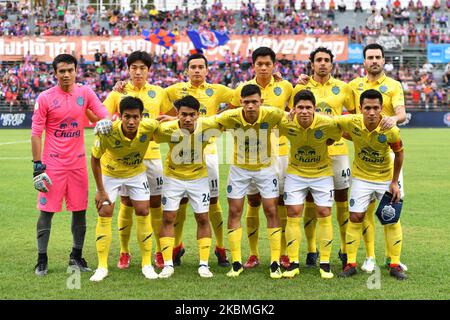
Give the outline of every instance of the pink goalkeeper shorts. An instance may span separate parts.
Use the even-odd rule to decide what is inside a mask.
[[[46,172],[52,182],[52,186],[48,186],[49,191],[47,193],[39,192],[38,199],[37,208],[42,211],[53,212],[61,212],[63,199],[65,199],[66,207],[66,211],[82,211],[87,209],[88,201],[88,177],[87,168],[85,168],[69,170],[46,170]]]

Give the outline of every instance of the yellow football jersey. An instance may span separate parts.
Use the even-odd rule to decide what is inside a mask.
[[[289,102],[293,89],[292,85],[288,80],[284,80],[277,82],[272,78],[270,83],[264,88],[257,84],[256,77],[240,85],[235,89],[235,93],[231,104],[235,106],[240,106],[240,103],[242,87],[248,84],[254,84],[260,87],[264,106],[269,106],[278,108],[284,111],[289,106]],[[289,147],[287,141],[285,137],[276,138],[275,135],[272,137],[273,141],[273,153],[282,156],[288,155]]]
[[[374,82],[369,82],[367,77],[359,77],[352,80],[349,84],[353,89],[355,94],[355,106],[357,106],[357,112],[360,113],[359,105],[360,106],[359,100],[361,93],[366,90],[370,89],[374,89],[382,93],[383,99],[382,114],[388,116],[395,116],[395,108],[401,106],[405,106],[404,95],[402,86],[399,82],[383,74],[384,75]]]
[[[364,180],[378,182],[388,181],[392,179],[393,171],[393,162],[390,156],[391,149],[397,152],[403,149],[399,128],[395,126],[388,130],[382,131],[379,126],[370,133],[364,124],[362,113],[357,115],[346,115],[335,118],[338,125],[342,130],[347,132],[351,135],[354,145],[355,154],[352,169],[352,176]]]
[[[200,103],[200,108],[199,110],[200,116],[215,116],[219,110],[220,104],[224,103],[229,104],[233,98],[234,90],[221,84],[212,84],[205,82],[198,87],[194,87],[189,80],[188,82],[182,82],[174,84],[166,88],[165,90],[167,94],[165,104],[166,108],[173,108],[173,102],[188,95],[195,97]],[[212,138],[209,144],[205,150],[205,154],[215,154],[217,150],[215,142],[216,138]]]
[[[113,128],[111,134],[96,136],[92,148],[92,155],[96,158],[101,159],[102,174],[117,178],[126,178],[135,176],[146,171],[143,161],[154,132],[159,127],[159,122],[152,119],[143,119],[140,124],[135,138],[131,140],[124,136],[122,129],[122,121],[118,120],[113,123]]]
[[[289,164],[287,169],[287,173],[309,178],[315,178],[329,176],[333,176],[332,162],[328,152],[326,142],[329,138],[336,141],[341,138],[342,132],[333,119],[327,116],[315,113],[313,123],[306,129],[299,124],[296,115],[292,121],[284,119],[279,126],[280,134],[287,137],[290,143],[290,147]]]
[[[248,123],[244,118],[243,113],[243,107],[225,111],[217,116],[217,121],[223,128],[228,130],[233,135],[234,143],[234,147],[233,164],[241,168],[248,170],[258,170],[271,165],[271,130],[278,125],[285,114],[283,110],[272,107],[262,107],[261,105],[257,121],[253,124]]]
[[[179,126],[179,121],[175,120],[162,123],[158,129],[154,134],[154,139],[159,143],[165,142],[169,144],[169,150],[166,156],[164,167],[164,175],[181,180],[191,180],[203,178],[208,176],[207,167],[204,160],[204,150],[207,145],[210,138],[219,136],[221,133],[219,124],[216,122],[215,117],[205,117],[197,119],[196,127],[193,133],[189,134],[186,130],[182,130]]]
[[[290,101],[290,106],[292,109],[295,95],[297,93],[301,90],[309,90],[314,94],[316,101],[316,111],[328,115],[337,116],[342,114],[344,106],[349,111],[355,110],[355,102],[353,90],[348,84],[332,77],[324,84],[317,82],[311,77],[306,85],[296,85],[292,94]],[[333,156],[336,155],[348,155],[348,147],[343,137],[332,145],[328,147],[329,155]]]
[[[111,91],[103,103],[111,114],[120,113],[119,105],[122,98],[128,96],[136,97],[142,100],[144,106],[144,110],[143,114],[144,118],[156,119],[160,114],[168,112],[171,109],[165,109],[162,103],[166,100],[165,98],[166,94],[163,88],[147,83],[140,89],[129,83],[125,87],[126,95],[115,91]],[[145,155],[145,159],[160,159],[161,157],[159,145],[153,141],[151,141],[148,150]]]

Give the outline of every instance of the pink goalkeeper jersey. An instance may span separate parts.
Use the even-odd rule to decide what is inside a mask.
[[[42,162],[47,165],[47,169],[60,170],[69,170],[82,168],[86,167],[84,139],[84,119],[86,109],[90,109],[96,115],[100,118],[105,118],[109,113],[90,87],[75,85],[70,93],[64,92],[59,86],[55,86],[41,93],[36,102],[32,119],[32,136],[41,137],[44,130],[46,131],[44,145],[42,155]]]

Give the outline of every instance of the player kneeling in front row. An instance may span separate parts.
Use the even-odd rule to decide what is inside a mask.
[[[381,93],[373,89],[369,89],[361,94],[360,98],[361,114],[357,115],[349,115],[335,118],[339,127],[350,135],[354,144],[355,156],[354,154],[352,187],[350,201],[350,220],[347,228],[346,235],[348,261],[340,277],[349,277],[356,274],[356,257],[362,235],[364,217],[370,202],[374,197],[381,199],[385,192],[389,191],[392,195],[392,202],[398,203],[401,198],[401,192],[399,188],[398,181],[404,155],[402,141],[400,137],[399,130],[396,126],[386,130],[382,130],[380,124],[383,117],[381,114],[383,101]],[[400,280],[406,279],[406,275],[400,265],[400,256],[402,244],[402,232],[400,224],[396,222],[384,226],[388,246],[391,257],[390,268],[390,275]],[[390,148],[394,151],[395,156],[393,166],[390,154]]]
[[[285,136],[289,139],[291,147],[284,192],[284,200],[287,207],[287,213],[286,238],[287,250],[291,263],[282,276],[290,279],[299,273],[299,251],[301,236],[300,223],[301,215],[307,194],[310,191],[316,205],[316,212],[319,228],[320,273],[322,278],[330,278],[334,276],[330,269],[330,259],[333,237],[331,210],[333,203],[333,171],[331,159],[328,154],[328,146],[341,138],[342,133],[334,120],[327,116],[316,113],[315,98],[312,92],[308,90],[301,90],[294,96],[294,107],[295,113],[293,121],[284,120],[279,126],[280,134]]]
[[[210,137],[220,135],[219,126],[214,118],[203,117],[199,118],[200,102],[195,98],[189,95],[173,102],[178,112],[178,120],[171,121],[162,123],[154,135],[155,141],[159,143],[169,143],[169,148],[164,165],[163,203],[163,219],[160,231],[160,245],[164,262],[164,267],[159,275],[160,278],[169,278],[174,274],[173,251],[175,239],[174,225],[181,199],[187,197],[192,205],[197,225],[197,239],[200,260],[198,272],[201,277],[208,278],[213,276],[208,263],[212,241],[211,236],[211,229],[208,215],[210,203],[208,172],[204,157],[204,150],[208,143]]]
[[[153,231],[151,225],[149,213],[149,199],[150,193],[147,178],[145,173],[146,169],[143,160],[154,131],[158,128],[159,122],[151,119],[143,119],[143,104],[140,99],[132,97],[124,97],[120,103],[120,120],[114,122],[111,134],[97,136],[92,147],[91,165],[97,188],[95,200],[99,216],[96,231],[96,244],[99,262],[98,267],[90,281],[102,281],[108,274],[108,257],[112,236],[112,218],[115,200],[121,188],[126,188],[128,198],[135,210],[137,223],[137,236],[142,258],[142,272],[146,278],[155,280],[158,276],[151,265],[152,237]]]

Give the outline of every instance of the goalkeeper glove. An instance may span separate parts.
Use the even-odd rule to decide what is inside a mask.
[[[94,135],[100,134],[102,135],[106,135],[110,133],[111,133],[113,125],[111,120],[107,119],[102,119],[97,122],[95,127],[94,130]]]
[[[50,179],[46,173],[45,174],[46,167],[47,166],[40,161],[32,161],[34,162],[33,167],[33,178],[34,188],[39,191],[44,193],[48,192],[48,189],[45,183],[47,183],[51,187],[52,183]]]

